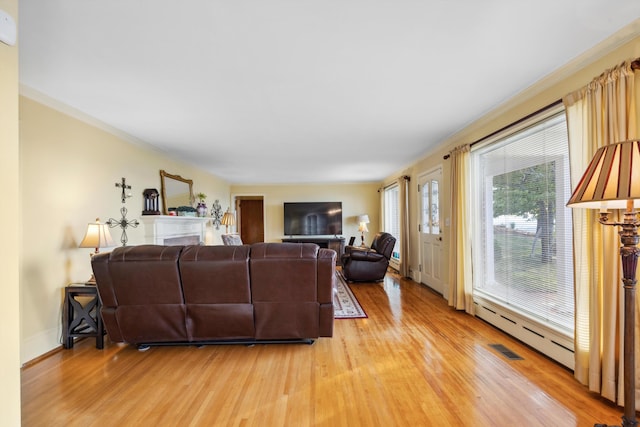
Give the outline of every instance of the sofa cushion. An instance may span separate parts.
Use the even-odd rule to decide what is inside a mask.
[[[251,338],[255,335],[253,306],[251,299],[251,289],[249,271],[249,246],[186,246],[183,251],[179,261],[186,307],[187,331],[190,341]]]
[[[105,326],[113,341],[124,340],[131,343],[184,341],[188,338],[185,323],[185,309],[178,267],[178,260],[182,250],[182,246],[139,245],[141,246],[119,247],[108,253],[95,255],[92,261],[95,275],[99,284],[98,288],[103,305],[102,312]]]
[[[189,336],[189,341],[195,341],[227,339],[246,339],[255,337],[254,318],[254,309],[252,304],[188,304],[186,316],[187,322],[187,332]]]
[[[256,339],[302,339],[319,336],[319,304],[316,302],[256,302],[254,305],[256,320]]]
[[[220,303],[251,303],[251,291],[249,271],[249,246],[186,246],[183,251],[179,263],[179,267],[183,285],[184,299],[187,304]]]
[[[312,243],[258,243],[251,246],[250,268],[252,284],[252,292],[256,322],[256,339],[271,339],[275,338],[292,339],[314,337],[318,336],[319,326],[319,305],[317,297],[317,259],[319,247]]]
[[[255,243],[251,247],[250,271],[252,283],[252,294],[254,302],[266,302],[317,301],[317,258],[319,247],[312,243]]]
[[[127,342],[135,344],[142,343],[165,342],[184,342],[188,340],[187,330],[185,324],[185,306],[181,304],[144,304],[140,305],[122,305],[117,308],[116,313],[117,320],[123,339]]]
[[[109,254],[109,270],[114,296],[119,306],[130,305],[171,304],[184,304],[178,267],[178,261],[182,248],[181,246],[171,246],[139,245],[141,246],[118,247]]]

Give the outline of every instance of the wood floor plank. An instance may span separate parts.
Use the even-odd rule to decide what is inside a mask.
[[[597,423],[620,424],[621,409],[589,392],[574,380],[570,371],[478,319],[451,309],[441,297],[422,285],[389,273],[383,283],[352,284],[352,290],[367,312],[369,318],[335,320],[334,338],[321,338],[312,345],[232,345],[196,347],[154,347],[143,353],[133,347],[106,341],[104,350],[96,350],[91,340],[79,341],[71,350],[64,350],[22,369],[22,418],[24,426],[153,426],[176,425],[201,426],[479,426],[590,426]],[[523,360],[509,360],[490,346],[496,342],[521,356]]]

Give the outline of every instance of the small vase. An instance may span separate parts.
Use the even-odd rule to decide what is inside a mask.
[[[208,209],[207,208],[206,204],[201,202],[202,203],[198,203],[197,208],[198,217],[205,217],[207,214]]]

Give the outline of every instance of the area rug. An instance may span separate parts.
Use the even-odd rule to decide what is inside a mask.
[[[337,270],[336,275],[336,289],[333,300],[334,308],[334,319],[343,319],[366,318],[368,317],[355,296],[344,279],[341,273]]]

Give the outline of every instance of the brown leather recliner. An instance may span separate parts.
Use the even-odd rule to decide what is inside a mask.
[[[348,281],[379,281],[383,279],[386,273],[396,240],[391,234],[382,231],[375,236],[370,248],[354,247],[349,246],[345,248],[345,252],[341,258],[343,275]]]

